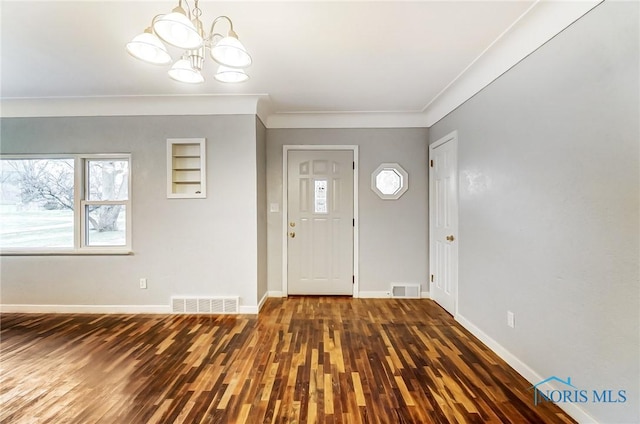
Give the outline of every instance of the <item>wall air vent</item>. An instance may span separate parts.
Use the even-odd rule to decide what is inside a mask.
[[[239,297],[235,296],[218,296],[216,297],[171,297],[171,311],[175,314],[239,314]]]
[[[415,299],[420,298],[420,284],[391,283],[391,298],[408,298]]]

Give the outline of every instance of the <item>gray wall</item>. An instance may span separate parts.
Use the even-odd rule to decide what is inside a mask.
[[[256,163],[263,163],[263,142],[256,144],[256,118],[252,115],[230,116],[97,117],[91,118],[8,118],[1,120],[2,153],[93,153],[128,152],[132,153],[133,213],[133,256],[5,256],[1,257],[2,304],[117,305],[169,305],[170,295],[239,295],[243,306],[257,306],[258,267],[257,222],[261,220],[256,203],[261,196],[256,183],[265,179],[257,175]],[[207,199],[166,199],[166,138],[203,137],[207,138]],[[138,289],[139,277],[148,277],[148,290]],[[259,255],[267,256],[262,248]]]
[[[282,212],[282,159],[283,145],[311,145],[316,144],[339,145],[359,145],[359,175],[360,291],[376,296],[389,291],[390,283],[394,282],[422,284],[422,290],[427,291],[428,255],[428,241],[427,146],[428,129],[424,128],[409,128],[405,129],[267,129],[267,203],[278,203]],[[409,190],[397,201],[381,200],[370,188],[370,174],[383,162],[397,162],[409,173]],[[270,212],[268,216],[269,291],[282,292],[282,214]]]
[[[430,129],[431,143],[456,129],[459,137],[460,210],[459,314],[542,376],[572,377],[572,383],[581,389],[627,389],[627,403],[621,404],[584,403],[579,406],[601,422],[639,422],[640,290],[638,262],[639,208],[639,105],[638,2],[605,2]],[[506,327],[506,310],[515,311],[516,329]]]

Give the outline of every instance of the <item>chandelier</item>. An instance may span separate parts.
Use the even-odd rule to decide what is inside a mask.
[[[192,10],[185,0],[187,11],[182,6],[183,1],[179,0],[178,6],[170,13],[157,15],[153,18],[150,26],[126,45],[127,50],[132,56],[145,62],[156,65],[167,65],[173,61],[163,41],[170,45],[184,50],[182,56],[173,63],[168,73],[171,78],[177,81],[185,83],[200,83],[204,82],[202,71],[207,50],[212,59],[220,65],[214,77],[217,81],[230,83],[247,81],[248,76],[243,70],[252,63],[251,57],[243,46],[233,28],[233,24],[230,18],[226,16],[220,16],[213,20],[208,35],[204,31],[200,17],[202,13],[196,0]],[[230,27],[227,36],[214,32],[214,28],[220,21],[226,21]]]

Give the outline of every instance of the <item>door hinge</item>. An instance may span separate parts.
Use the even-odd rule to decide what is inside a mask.
[[[434,167],[434,161],[432,160],[430,160],[430,167]]]
[[[352,164],[352,169],[355,170],[355,161],[353,161]]]
[[[352,284],[355,284],[355,275],[352,275]]]
[[[355,227],[355,217],[352,221],[352,226]]]
[[[432,273],[430,277],[431,282],[434,282],[434,276]]]

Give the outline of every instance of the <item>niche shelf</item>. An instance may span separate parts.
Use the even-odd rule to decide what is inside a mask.
[[[188,138],[184,139],[167,139],[167,198],[206,198],[206,164],[205,160],[206,156],[206,139],[202,138]]]

